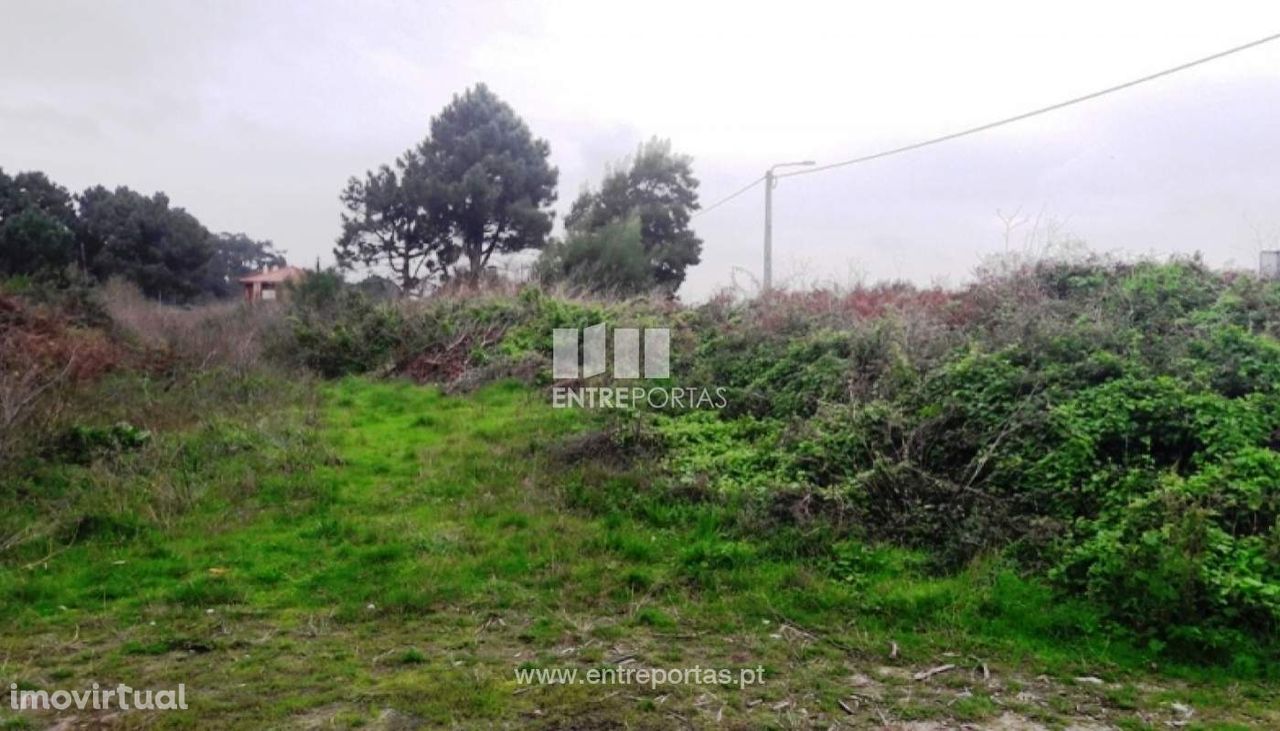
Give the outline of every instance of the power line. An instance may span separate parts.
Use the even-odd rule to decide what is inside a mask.
[[[691,218],[696,218],[709,212],[743,194],[750,190],[764,180],[764,176],[761,176],[735,192],[700,210],[694,214]]]
[[[843,161],[776,175],[780,178],[812,174],[832,169],[870,161],[918,149],[974,134],[1057,110],[1142,84],[1216,60],[1280,39],[1279,33],[1136,79],[1068,100],[1003,119],[936,138],[876,153]]]

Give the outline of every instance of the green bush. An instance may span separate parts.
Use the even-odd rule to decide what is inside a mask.
[[[59,439],[55,448],[57,456],[66,461],[78,464],[84,464],[99,456],[141,448],[151,440],[151,434],[148,430],[142,429],[125,422],[121,422],[107,427],[100,427],[76,425],[68,429]]]
[[[650,254],[643,244],[639,217],[633,217],[605,224],[599,230],[570,230],[564,241],[554,243],[544,251],[538,262],[539,275],[545,282],[562,283],[580,291],[627,296],[646,293],[660,286],[654,275]]]
[[[353,374],[407,375],[419,381],[450,382],[465,376],[468,371],[498,364],[541,360],[550,363],[553,328],[583,328],[601,323],[630,326],[667,324],[648,300],[613,302],[554,298],[535,287],[526,287],[516,296],[481,292],[465,296],[442,296],[420,301],[378,301],[348,287],[331,293],[326,287],[296,298],[291,307],[292,338],[279,348],[281,357],[330,378]]]
[[[400,311],[393,306],[373,302],[356,291],[345,290],[338,294],[334,308],[302,309],[292,320],[292,341],[289,355],[296,358],[301,364],[325,377],[338,377],[343,375],[368,372],[386,366],[401,341],[403,321]]]
[[[918,291],[899,285],[833,293],[782,294],[749,304],[723,299],[682,310],[664,302],[565,299],[530,287],[513,296],[498,293],[438,297],[419,303],[376,304],[345,293],[329,315],[297,314],[294,345],[306,365],[328,376],[358,372],[408,373],[421,380],[444,380],[525,358],[539,364],[545,384],[553,329],[596,325],[673,328],[673,384],[726,389],[727,409],[641,415],[626,426],[646,430],[637,443],[660,446],[661,479],[672,499],[720,500],[734,530],[770,535],[805,556],[825,555],[842,577],[874,573],[885,545],[927,558],[932,570],[956,571],[986,557],[1051,580],[1059,593],[1092,603],[1157,646],[1184,652],[1237,652],[1280,627],[1280,390],[1280,284],[1214,273],[1195,259],[1131,264],[1092,260],[1044,263],[984,277],[958,292]],[[748,560],[730,535],[687,548],[684,565],[693,582],[710,581],[710,569]],[[679,516],[678,501],[661,508]]]
[[[704,328],[693,369],[704,383],[731,387],[731,407],[721,412],[671,415],[655,422],[667,451],[663,459],[672,480],[735,496],[756,495],[762,503],[803,492],[855,537],[925,550],[939,567],[954,568],[992,550],[1016,558],[1024,571],[1047,573],[1062,592],[1084,597],[1158,645],[1184,652],[1239,652],[1280,627],[1280,526],[1276,507],[1280,501],[1280,349],[1280,285],[1211,272],[1193,260],[1129,265],[1092,262],[1046,265],[982,281],[934,313],[888,312],[871,317],[796,310],[784,300],[773,309],[711,305],[691,321]],[[857,574],[861,554],[836,557],[840,571]],[[778,521],[794,520],[795,510],[770,512]]]

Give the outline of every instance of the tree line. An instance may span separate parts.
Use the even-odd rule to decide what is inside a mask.
[[[390,163],[350,179],[341,194],[341,231],[333,252],[341,271],[360,269],[393,282],[401,293],[410,294],[455,281],[475,284],[490,271],[495,257],[533,250],[540,252],[534,271],[540,279],[590,291],[629,294],[657,291],[673,295],[700,257],[702,243],[689,226],[699,203],[691,158],[673,152],[669,142],[655,139],[641,145],[635,154],[607,171],[598,188],[585,188],[571,206],[562,236],[552,237],[559,172],[551,163],[548,141],[534,136],[523,118],[481,83],[454,98],[429,124],[427,137]],[[283,251],[240,233],[214,233],[160,192],[147,196],[125,187],[94,186],[74,195],[39,171],[9,175],[0,169],[0,277],[31,276],[60,280],[122,277],[133,282],[148,296],[176,303],[235,295],[238,276],[284,262]]]
[[[11,176],[0,169],[0,277],[24,276],[52,280],[65,285],[73,279],[99,281],[118,276],[136,284],[149,297],[175,302],[231,296],[239,290],[235,278],[267,266],[285,264],[284,256],[268,241],[255,240],[241,233],[212,233],[185,209],[173,207],[164,192],[147,196],[122,186],[111,190],[99,184],[75,195],[40,172],[22,172]]]
[[[389,275],[404,292],[418,292],[428,285],[460,280],[474,285],[484,276],[494,256],[540,249],[536,272],[542,280],[561,281],[583,289],[628,294],[658,290],[672,295],[683,281],[688,267],[699,262],[702,242],[689,227],[692,214],[698,207],[697,183],[690,158],[673,152],[668,142],[656,139],[642,145],[634,156],[607,172],[599,188],[584,190],[572,204],[563,238],[552,238],[558,170],[550,164],[550,145],[535,135],[511,107],[481,83],[457,96],[430,122],[428,136],[390,163],[350,179],[342,194],[342,232],[333,253],[341,268],[361,267]]]

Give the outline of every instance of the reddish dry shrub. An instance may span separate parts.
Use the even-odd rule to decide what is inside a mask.
[[[63,402],[57,395],[60,391],[98,378],[128,359],[129,353],[101,331],[75,327],[65,315],[42,307],[34,307],[16,297],[0,295],[0,463],[8,458],[23,439],[37,439],[43,427],[55,421]]]
[[[921,289],[903,281],[869,286],[860,286],[850,289],[823,289],[799,291],[775,291],[753,307],[757,326],[766,332],[785,332],[801,327],[807,328],[820,327],[841,328],[881,318],[887,315],[904,313],[943,318],[953,305],[957,294],[938,287]]]
[[[30,307],[17,298],[0,295],[0,365],[7,372],[29,368],[48,372],[65,371],[65,378],[73,383],[95,379],[118,365],[128,357],[127,351],[111,341],[103,331],[80,328],[71,325],[66,317],[44,309]]]

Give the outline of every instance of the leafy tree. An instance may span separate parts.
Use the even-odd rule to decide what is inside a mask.
[[[252,270],[286,263],[282,255],[267,241],[256,241],[243,234],[211,234],[194,216],[179,208],[172,208],[163,192],[147,197],[123,187],[112,191],[98,185],[75,197],[39,172],[25,172],[11,177],[0,170],[0,276],[19,274],[56,277],[58,288],[78,286],[117,275],[135,283],[149,296],[182,301],[203,295],[224,296],[237,293],[234,279]]]
[[[316,269],[300,279],[287,281],[284,286],[290,290],[289,304],[295,313],[301,313],[305,316],[315,313],[328,317],[336,307],[339,297],[347,288],[340,271],[335,268],[322,270]]]
[[[214,253],[211,234],[192,215],[180,208],[170,208],[168,197],[161,193],[146,197],[123,186],[111,191],[97,185],[80,195],[80,234],[83,248],[88,254],[90,270],[99,279],[121,276],[137,284],[147,296],[170,300],[187,301],[202,293],[206,282],[207,266]]]
[[[557,169],[548,164],[549,145],[545,140],[534,138],[525,122],[506,104],[481,83],[454,99],[431,123],[431,135],[416,150],[433,178],[433,191],[440,196],[442,220],[467,263],[467,276],[476,283],[493,254],[542,248],[552,225],[552,214],[548,207],[556,200]],[[445,267],[454,265],[456,258],[442,257]]]
[[[257,241],[242,233],[228,233],[224,232],[211,237],[212,255],[205,266],[202,290],[217,297],[235,296],[239,291],[238,278],[270,266],[285,266],[286,260],[282,253],[277,251],[271,241]]]
[[[342,231],[334,251],[340,266],[347,270],[356,264],[389,269],[401,290],[410,293],[432,278],[449,279],[457,275],[459,262],[465,260],[470,281],[477,281],[493,254],[542,247],[553,220],[546,207],[555,200],[556,169],[548,165],[549,147],[545,140],[534,139],[526,124],[482,83],[458,96],[431,122],[429,137],[390,164],[366,173],[363,179],[352,177],[340,197],[345,208]]]
[[[546,249],[539,261],[539,274],[544,280],[563,282],[589,292],[628,295],[644,293],[658,287],[648,253],[643,243],[639,217],[632,217],[609,222],[596,229],[575,229],[570,231],[565,241],[556,243]]]
[[[339,267],[349,269],[357,263],[366,267],[387,266],[401,290],[408,293],[417,290],[426,279],[443,272],[457,254],[442,219],[443,201],[419,151],[412,148],[395,161],[395,168],[385,165],[374,171],[367,172],[363,180],[352,176],[340,197],[346,209],[342,215],[342,231],[334,251]]]
[[[697,190],[699,183],[692,173],[692,158],[672,152],[670,142],[654,138],[640,146],[635,156],[622,166],[607,173],[598,191],[585,190],[574,203],[565,222],[570,230],[596,231],[634,215],[639,218],[642,243],[647,252],[655,283],[673,294],[684,280],[687,268],[700,262],[702,242],[690,228],[691,215],[699,208]]]
[[[0,170],[0,275],[29,274],[62,270],[78,260],[75,236],[76,214],[71,194],[39,172],[24,172],[11,177]]]
[[[401,290],[395,282],[385,277],[373,274],[358,282],[353,285],[355,289],[369,299],[375,301],[393,300],[401,296]]]

